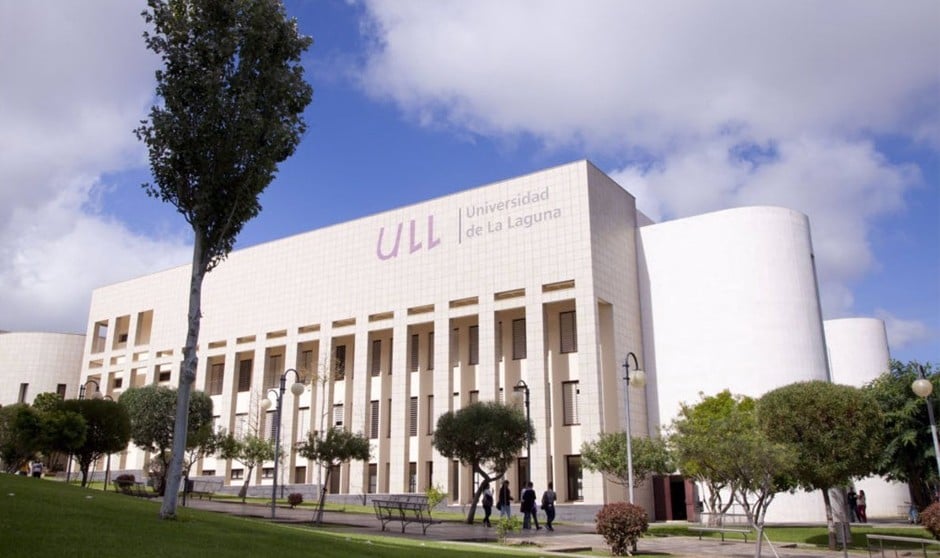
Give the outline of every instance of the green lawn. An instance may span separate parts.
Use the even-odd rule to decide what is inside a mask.
[[[460,545],[420,540],[358,535],[296,526],[277,525],[259,521],[180,507],[178,521],[158,520],[159,503],[99,490],[85,489],[63,483],[0,473],[0,553],[4,558],[71,557],[197,557],[201,558],[271,556],[280,558],[299,557],[346,557],[353,556],[417,558],[440,556],[446,553],[449,558],[474,558],[497,555],[520,556],[519,552],[495,545],[478,549]]]
[[[825,526],[789,527],[781,527],[769,526],[765,530],[771,542],[784,544],[791,543],[805,544],[824,548],[828,547],[828,534]],[[867,550],[867,543],[866,534],[871,533],[886,535],[932,539],[931,535],[923,527],[884,527],[868,524],[864,526],[853,525],[851,529],[852,544],[848,548],[859,550]],[[650,526],[648,536],[687,536],[698,537],[699,533],[689,531],[688,527],[683,525],[655,524]],[[718,533],[705,533],[703,537],[720,538]],[[741,535],[729,534],[725,538],[732,539],[741,539]],[[748,541],[753,540],[753,536],[749,536]]]

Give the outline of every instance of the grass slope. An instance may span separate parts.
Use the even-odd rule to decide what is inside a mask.
[[[520,554],[495,546],[477,549],[451,544],[417,540],[354,535],[282,525],[179,507],[179,520],[163,521],[158,518],[159,502],[71,486],[62,483],[0,473],[0,555],[5,558],[84,557],[193,557],[206,558],[275,556],[279,558],[300,557],[348,557],[353,556],[419,558],[446,555],[450,558],[476,558],[483,556]]]

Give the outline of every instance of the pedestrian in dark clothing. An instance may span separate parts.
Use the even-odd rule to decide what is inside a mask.
[[[482,498],[482,505],[484,512],[483,525],[486,527],[491,527],[490,519],[494,500],[492,491],[488,482],[485,483]]]
[[[553,489],[553,483],[549,481],[547,490],[542,494],[541,505],[546,514],[546,529],[553,532],[553,522],[555,518],[555,502],[557,498],[557,495]]]
[[[537,531],[541,528],[538,523],[536,500],[536,494],[533,487],[533,483],[530,481],[523,490],[521,496],[521,510],[524,514],[523,525],[523,529],[530,529],[533,523]]]
[[[504,480],[503,484],[499,491],[497,502],[497,508],[500,512],[501,517],[511,518],[511,504],[512,498],[508,480]]]
[[[846,495],[849,511],[849,521],[854,522],[858,521],[858,511],[857,507],[858,501],[858,496],[855,490],[853,486]]]

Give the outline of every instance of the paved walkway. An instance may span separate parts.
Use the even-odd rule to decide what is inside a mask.
[[[496,541],[495,529],[484,527],[478,523],[474,525],[450,521],[429,527],[425,538],[419,525],[408,525],[405,534],[401,533],[400,525],[390,523],[387,531],[382,532],[380,523],[373,515],[327,511],[324,514],[324,523],[350,529],[359,534],[472,543]],[[516,532],[508,537],[508,542],[544,555],[557,552],[570,556],[591,550],[608,551],[602,536],[593,533],[593,525],[565,523],[557,526],[553,533],[545,530]],[[753,557],[755,549],[754,542],[726,541],[706,538],[700,541],[695,537],[643,537],[638,543],[638,552],[664,554],[679,558],[688,558],[704,556]],[[238,502],[190,499],[186,507],[250,517],[270,518],[270,507],[254,503],[242,504]],[[832,551],[809,548],[776,546],[773,550],[764,542],[762,557],[811,558],[837,558],[844,555],[841,551]],[[313,512],[310,508],[293,509],[278,506],[276,512],[277,522],[311,524]],[[867,552],[849,552],[853,557],[868,556]]]

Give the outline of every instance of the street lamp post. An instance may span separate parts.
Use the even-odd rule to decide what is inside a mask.
[[[636,355],[632,352],[628,352],[623,365],[625,370],[626,394],[626,449],[627,465],[628,487],[628,499],[630,504],[634,504],[634,479],[632,459],[632,433],[630,403],[630,386],[643,387],[645,383],[645,374],[639,365]],[[632,357],[634,365],[634,374],[632,379],[630,375],[630,358]]]
[[[104,480],[104,490],[106,493],[108,486],[110,473],[110,469],[111,453],[108,453],[106,461],[106,472]],[[104,398],[105,400],[114,401],[114,399],[109,395],[105,395]]]
[[[926,378],[925,370],[923,365],[919,365],[918,372],[919,378],[914,381],[911,386],[912,391],[918,396],[924,398],[927,409],[932,434],[932,438],[938,470],[938,474],[940,474],[940,441],[938,441],[938,433],[933,409],[933,405],[929,398],[933,390],[933,386],[930,380]]]
[[[527,425],[531,428],[530,407],[530,390],[527,384],[524,380],[520,379],[517,383],[514,388],[515,391],[522,391],[524,394],[524,403],[526,414]],[[526,472],[525,479],[526,487],[531,478],[531,469],[532,465],[531,458],[531,441],[527,436],[526,447]],[[519,488],[525,488],[525,486]]]
[[[93,399],[102,399],[103,396],[100,390],[100,385],[98,381],[93,379],[89,379],[80,386],[78,396],[79,401],[85,399],[86,389],[88,384],[95,384],[95,390],[90,397]],[[72,459],[72,453],[69,452],[67,463],[66,483],[70,483],[70,478]]]
[[[278,390],[270,390],[269,393],[274,393],[276,398],[276,410],[274,436],[275,438],[275,449],[273,479],[271,502],[271,519],[275,518],[277,487],[277,479],[279,462],[280,444],[280,427],[283,404],[282,406],[283,398],[286,388],[286,380],[289,373],[293,372],[297,380],[291,387],[291,392],[295,397],[300,395],[304,392],[305,386],[302,379],[296,369],[291,368],[285,371],[281,376]],[[265,398],[262,404],[262,408],[266,409],[270,407],[271,403],[270,399]]]

